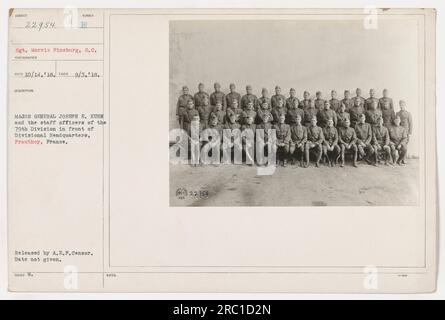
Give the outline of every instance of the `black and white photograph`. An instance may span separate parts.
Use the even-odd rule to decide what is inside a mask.
[[[322,19],[292,18],[253,20],[186,20],[170,21],[170,61],[169,109],[170,143],[170,206],[414,206],[418,204],[422,146],[428,141],[423,141],[423,88],[424,82],[419,45],[422,35],[419,31],[418,21],[405,18],[382,19],[371,14],[363,19],[339,19],[333,14]]]

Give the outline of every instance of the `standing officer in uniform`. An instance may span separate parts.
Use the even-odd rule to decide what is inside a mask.
[[[239,107],[240,104],[241,106],[241,96],[237,91],[236,93],[236,88],[235,84],[231,83],[229,87],[230,87],[230,94],[229,92],[226,96],[226,107],[231,107],[233,100],[236,100]]]
[[[287,110],[295,108],[299,108],[298,107],[300,103],[299,99],[296,96],[296,90],[293,88],[291,88],[290,91],[290,97],[286,99],[286,103],[285,106]]]
[[[281,113],[279,118],[279,122],[272,127],[276,130],[277,160],[282,163],[283,167],[287,167],[287,161],[289,156],[291,137],[290,126],[285,123],[285,113]]]
[[[383,122],[384,126],[389,127],[391,126],[393,122],[395,117],[395,113],[393,108],[392,105],[392,100],[381,98],[379,102],[380,107],[382,114]]]
[[[276,105],[272,110],[271,112],[273,117],[273,122],[274,124],[278,124],[280,122],[280,118],[282,114],[286,115],[287,111],[284,106],[284,101],[282,98],[278,98],[276,104]]]
[[[345,123],[345,127],[343,128],[339,128],[339,139],[341,150],[341,163],[340,167],[344,167],[345,161],[345,152],[348,151],[352,151],[354,156],[353,162],[353,166],[357,168],[357,149],[356,140],[357,140],[355,131],[354,129],[350,127],[350,121],[346,119]]]
[[[204,104],[198,107],[198,111],[200,118],[201,129],[203,130],[206,129],[209,123],[210,113],[212,112],[213,108],[213,107],[209,105],[209,100],[205,95],[202,102]]]
[[[182,95],[178,98],[176,110],[176,115],[181,129],[183,128],[182,123],[182,118],[187,109],[187,104],[188,100],[193,100],[193,96],[189,94],[189,90],[187,86],[183,86],[182,89]]]
[[[406,110],[406,102],[400,99],[399,103],[400,109],[401,110],[397,112],[397,115],[400,119],[400,125],[404,127],[406,129],[408,137],[407,138],[407,144],[409,141],[409,139],[412,133],[413,125],[413,123],[411,113]]]
[[[197,116],[199,121],[199,113],[195,108],[193,100],[189,100],[187,103],[187,109],[183,116],[183,129],[188,132],[189,137],[191,134],[191,124],[194,118]]]
[[[257,101],[257,105],[255,107],[257,112],[259,108],[261,108],[264,102],[266,102],[270,108],[271,104],[271,100],[268,96],[268,90],[265,88],[263,88],[262,91],[262,95]]]
[[[316,162],[315,164],[318,168],[323,152],[322,148],[324,139],[323,130],[317,124],[317,120],[316,116],[312,116],[311,123],[307,130],[307,141],[305,147],[306,162],[305,167],[308,167],[309,163],[309,157],[311,148],[316,150]]]
[[[375,97],[375,91],[374,89],[370,89],[370,93],[369,91],[370,96],[365,102],[365,111],[370,109],[371,105],[375,102],[377,103],[377,110],[378,108],[379,99]]]
[[[327,160],[330,167],[333,167],[333,164],[337,159],[340,153],[340,148],[338,145],[338,130],[334,127],[334,123],[333,119],[328,119],[327,125],[323,130],[324,139],[323,148],[323,153]]]
[[[204,84],[200,83],[198,86],[198,90],[199,90],[194,96],[194,100],[195,108],[197,108],[203,105],[204,96],[205,98],[206,96],[208,100],[209,99],[209,95],[204,91]]]
[[[400,125],[401,121],[400,117],[396,115],[394,121],[394,125],[389,129],[390,143],[391,150],[393,159],[393,163],[394,162],[400,165],[405,165],[405,157],[407,152],[407,148],[408,136],[406,129]]]
[[[249,101],[252,101],[254,106],[257,105],[257,97],[253,94],[252,93],[252,87],[249,85],[247,85],[246,88],[246,93],[241,99],[241,109],[244,109],[247,105]]]
[[[356,123],[360,122],[359,121],[360,116],[364,113],[364,109],[360,101],[360,99],[354,99],[354,106],[349,110],[350,118],[350,124],[355,128]]]
[[[300,165],[302,168],[304,164],[303,161],[305,153],[305,145],[307,141],[307,128],[300,123],[302,119],[301,115],[296,115],[295,124],[291,125],[290,131],[291,131],[290,155],[292,156],[292,164],[295,165],[295,160],[297,156],[297,153],[300,153]]]
[[[342,102],[345,106],[345,111],[349,111],[353,106],[354,104],[354,100],[350,98],[350,92],[349,90],[345,90],[344,93],[344,99],[342,99]]]
[[[219,83],[215,83],[214,86],[215,91],[210,95],[210,105],[215,106],[216,106],[217,101],[219,101],[222,103],[223,109],[224,110],[226,110],[226,99],[225,95],[221,90],[221,86]]]
[[[339,111],[341,105],[341,101],[337,99],[337,92],[334,90],[332,90],[331,93],[331,99],[329,100],[331,107],[331,108],[334,112],[338,112],[338,109]]]
[[[375,161],[375,165],[378,165],[379,159],[379,153],[384,150],[385,154],[385,165],[388,165],[391,156],[390,141],[388,128],[383,125],[383,118],[380,118],[377,125],[372,128],[373,132],[373,142],[372,142],[374,149]]]
[[[331,119],[333,120],[334,126],[337,126],[337,115],[335,111],[331,109],[331,106],[330,101],[325,100],[323,108],[319,110],[317,115],[318,121],[319,126],[323,128],[326,127],[328,120]]]
[[[363,160],[370,164],[371,163],[370,158],[374,152],[374,149],[371,144],[372,140],[372,128],[370,124],[365,122],[366,118],[364,114],[361,114],[359,122],[355,125],[355,130],[357,138],[356,142],[359,154]]]
[[[378,103],[376,100],[372,100],[369,105],[367,110],[365,112],[366,122],[367,122],[372,126],[373,126],[377,125],[379,117],[380,118],[382,118],[382,113],[381,111],[377,109],[378,105]]]
[[[360,104],[362,108],[364,108],[365,100],[362,96],[361,97],[362,92],[360,88],[357,88],[356,91],[356,95],[353,99],[354,105],[356,105],[356,101],[358,100],[359,102],[359,106]]]
[[[339,111],[337,114],[337,127],[343,127],[345,126],[344,123],[346,119],[349,119],[350,121],[350,116],[349,112],[346,111],[346,105],[343,103],[342,103]]]
[[[303,100],[300,101],[299,108],[303,109],[304,111],[307,107],[308,109],[310,106],[311,99],[310,98],[310,93],[308,91],[304,91],[303,96]]]
[[[318,110],[322,110],[324,107],[325,100],[323,99],[322,98],[322,93],[321,91],[317,91],[316,94],[316,98],[314,102],[315,104],[315,108]]]
[[[275,96],[274,94],[271,98],[271,106],[273,110],[278,105],[278,101],[281,99],[283,102],[283,106],[284,108],[284,103],[286,100],[285,96],[281,94],[281,88],[278,86],[276,86],[275,89]]]
[[[383,111],[383,105],[384,103],[388,103],[389,104],[389,108],[394,111],[394,109],[393,100],[387,96],[389,95],[388,89],[384,89],[382,93],[383,95],[383,97],[379,99],[379,106],[378,108]]]

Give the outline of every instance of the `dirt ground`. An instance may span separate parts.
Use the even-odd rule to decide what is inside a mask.
[[[365,163],[360,163],[358,168],[352,167],[348,162],[344,168],[337,167],[331,168],[326,166],[303,168],[291,166],[284,168],[278,166],[272,175],[260,175],[255,166],[251,167],[244,165],[225,165],[192,167],[188,165],[180,165],[170,164],[170,206],[177,206],[386,206],[417,205],[419,196],[419,163],[417,159],[409,159],[406,166],[384,166],[374,167]],[[259,170],[268,170],[264,168]]]

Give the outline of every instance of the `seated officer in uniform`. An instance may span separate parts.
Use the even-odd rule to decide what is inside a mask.
[[[308,167],[309,163],[309,157],[311,149],[315,149],[316,153],[316,164],[315,162],[316,167],[320,167],[319,166],[323,151],[322,147],[324,139],[323,131],[321,127],[317,126],[317,117],[313,116],[311,120],[311,124],[307,128],[307,141],[305,147],[306,162],[305,167]]]
[[[357,151],[356,140],[357,140],[355,131],[354,129],[350,127],[350,121],[346,119],[345,123],[345,127],[343,128],[339,128],[339,141],[341,149],[341,163],[340,167],[344,167],[345,161],[345,152],[348,151],[352,151],[354,157],[353,160],[353,166],[357,168]]]
[[[388,128],[386,126],[385,128],[383,118],[380,118],[377,125],[372,128],[373,134],[373,140],[372,142],[374,150],[375,160],[375,165],[377,166],[379,162],[379,156],[381,152],[384,152],[385,158],[385,165],[388,165],[391,157],[390,141]]]
[[[290,127],[289,125],[285,123],[285,114],[284,112],[279,115],[279,123],[275,124],[272,128],[276,130],[276,137],[277,155],[278,165],[282,163],[283,167],[286,167],[289,155],[291,138]]]
[[[238,103],[236,99],[235,98],[232,102],[232,103],[231,107],[227,108],[226,115],[226,119],[225,123],[229,123],[230,122],[229,118],[230,120],[231,115],[235,115],[236,122],[238,122],[239,123],[242,117],[243,111],[240,107],[239,109]],[[251,101],[250,103],[252,103]]]
[[[394,121],[394,125],[389,129],[390,143],[391,151],[393,159],[393,162],[398,163],[396,164],[402,165],[406,164],[405,161],[405,157],[407,152],[407,148],[408,136],[407,131],[404,127],[400,125],[401,121],[400,117],[396,115]]]
[[[291,133],[290,154],[292,158],[292,164],[294,165],[296,160],[299,152],[300,158],[300,166],[303,167],[304,163],[303,161],[305,153],[305,145],[307,141],[307,128],[301,124],[302,116],[300,115],[296,115],[295,124],[291,125],[290,129]]]
[[[359,121],[355,126],[355,130],[357,138],[356,142],[359,154],[363,160],[370,164],[371,162],[370,158],[374,152],[374,149],[371,144],[372,140],[372,128],[370,124],[365,122],[366,118],[364,114],[361,114]]]
[[[323,128],[326,127],[328,120],[331,119],[333,120],[334,126],[337,126],[337,116],[336,111],[332,110],[330,102],[326,100],[322,109],[318,111],[317,116],[318,121],[318,125]]]
[[[231,107],[232,105],[233,100],[237,100],[237,104],[240,105],[241,103],[241,96],[237,91],[236,93],[236,88],[235,84],[231,83],[229,87],[231,92],[226,95],[226,107]],[[223,102],[222,104],[224,104]]]
[[[340,148],[338,145],[338,130],[334,127],[334,123],[332,119],[328,119],[326,127],[323,130],[324,139],[323,148],[323,153],[327,160],[327,164],[332,167],[340,154]]]
[[[343,127],[345,126],[344,123],[346,119],[349,119],[350,121],[350,116],[349,112],[346,111],[346,107],[345,103],[342,103],[340,107],[340,109],[337,114],[337,127]]]
[[[217,101],[216,105],[210,116],[216,116],[218,120],[218,123],[219,125],[223,125],[225,121],[226,116],[226,112],[222,110],[222,103],[219,101]]]

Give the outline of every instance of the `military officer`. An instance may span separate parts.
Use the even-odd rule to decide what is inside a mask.
[[[366,161],[367,163],[371,164],[370,158],[374,152],[374,148],[372,146],[372,128],[370,124],[365,122],[366,116],[363,114],[361,114],[358,122],[355,127],[355,131],[357,139],[356,142],[358,152],[362,159]]]
[[[279,117],[279,123],[275,124],[273,127],[276,131],[277,158],[278,161],[281,162],[283,167],[286,167],[289,155],[291,138],[290,126],[285,123],[285,113],[281,113]]]
[[[379,106],[378,108],[383,111],[383,105],[384,103],[388,103],[389,104],[389,108],[394,111],[394,109],[393,100],[389,97],[389,93],[388,89],[384,89],[382,93],[383,97],[379,99]]]
[[[241,105],[241,96],[237,91],[236,93],[236,88],[235,84],[231,83],[229,87],[231,92],[226,95],[226,107],[230,107],[232,104],[233,100],[236,100],[238,104],[238,106]]]
[[[251,118],[256,119],[257,114],[258,113],[254,111],[254,107],[253,102],[249,101],[245,110],[243,111],[242,116],[244,120],[248,117],[253,117]]]
[[[244,123],[241,128],[242,132],[245,132],[242,136],[242,143],[247,146],[246,147],[244,153],[246,159],[246,163],[251,166],[254,162],[255,157],[253,147],[251,148],[245,144],[249,143],[247,142],[255,144],[256,125],[254,123],[255,117],[254,117],[247,115],[244,119]],[[252,137],[252,140],[248,141],[248,136]],[[250,130],[250,132],[246,134],[246,130]],[[247,161],[248,159],[251,161]]]
[[[349,112],[346,111],[346,107],[345,103],[342,103],[339,111],[337,114],[337,127],[344,127],[344,123],[346,119],[349,119],[350,121],[350,116]]]
[[[263,103],[265,102],[267,103],[269,107],[268,108],[271,106],[271,100],[268,96],[268,91],[266,88],[262,88],[262,94],[260,98],[258,98],[257,103],[256,107],[255,105],[256,111],[261,108]]]
[[[240,108],[239,107],[236,99],[234,99],[230,108],[227,108],[226,115],[226,119],[225,123],[229,123],[231,115],[233,115],[235,116],[235,120],[238,124],[242,118],[243,110]],[[251,104],[253,104],[252,100],[248,102]]]
[[[197,108],[203,105],[204,96],[205,98],[206,96],[208,100],[209,99],[209,95],[204,90],[204,84],[200,83],[198,86],[198,91],[194,96],[194,103],[196,108]]]
[[[247,105],[249,101],[252,101],[255,107],[256,104],[257,106],[257,97],[253,94],[252,93],[252,87],[249,85],[247,85],[246,88],[246,93],[241,99],[241,108],[244,109]]]
[[[290,131],[291,133],[290,154],[292,157],[292,164],[295,164],[295,160],[299,153],[300,157],[300,166],[303,168],[304,164],[303,160],[305,155],[305,145],[307,141],[307,128],[301,124],[302,119],[301,115],[297,114],[295,118],[295,124],[291,125]]]
[[[289,94],[291,95],[286,100],[285,106],[287,110],[291,109],[292,108],[298,108],[298,107],[300,103],[299,99],[296,96],[296,90],[293,88],[291,88]]]
[[[314,100],[309,100],[309,104],[307,108],[304,109],[304,125],[308,127],[309,126],[311,125],[312,118],[317,116],[318,111],[315,107]]]
[[[229,113],[231,114],[228,114],[228,121],[224,124],[223,129],[228,129],[233,130],[242,128],[241,127],[240,123],[239,125],[237,114],[233,113]]]
[[[273,124],[277,124],[280,122],[280,118],[282,114],[286,115],[287,111],[284,106],[284,99],[280,98],[278,98],[276,104],[276,105],[272,110],[271,112],[273,117]]]
[[[365,100],[362,96],[361,97],[362,92],[360,88],[357,88],[356,91],[356,95],[353,99],[354,103],[355,106],[356,104],[356,100],[360,101],[359,102],[359,106],[360,104],[362,108],[364,108]]]
[[[292,125],[296,124],[296,117],[299,116],[300,116],[300,123],[304,116],[304,110],[300,108],[299,107],[299,103],[290,103],[288,108],[287,109],[287,123],[292,126]],[[289,97],[288,101],[290,99]]]
[[[354,99],[354,106],[349,110],[350,118],[350,125],[354,127],[354,129],[357,122],[358,122],[361,115],[362,114],[364,113],[364,109],[360,99]]]
[[[221,151],[222,149],[223,130],[223,126],[218,122],[218,118],[216,114],[212,113],[210,116],[209,123],[207,129],[214,130],[213,136],[212,139],[207,140],[203,140],[203,145],[207,143],[208,143],[214,139],[219,139],[219,147]],[[212,163],[215,164],[219,163],[219,159],[218,159],[217,163]],[[217,136],[216,138],[216,134],[217,132]],[[213,151],[214,150],[210,151],[213,152]]]
[[[257,114],[257,123],[263,123],[263,120],[266,118],[263,116],[267,115],[267,117],[266,119],[270,122],[271,122],[273,118],[271,113],[269,109],[269,106],[267,102],[263,102],[260,109],[258,109]]]
[[[335,111],[331,109],[331,105],[330,101],[326,100],[324,102],[324,107],[318,111],[317,115],[318,121],[318,125],[323,128],[327,125],[328,120],[331,119],[333,120],[334,126],[337,126],[337,115]]]
[[[341,163],[340,167],[344,167],[345,161],[345,152],[348,151],[352,151],[354,156],[353,161],[353,166],[357,168],[357,149],[356,140],[357,140],[355,131],[354,129],[350,127],[350,121],[346,119],[345,123],[345,127],[343,128],[339,128],[339,141],[341,149]]]
[[[319,167],[321,158],[323,153],[323,149],[322,148],[324,139],[323,130],[317,124],[317,117],[313,115],[310,125],[307,129],[307,141],[305,145],[305,150],[306,162],[305,167],[309,166],[309,156],[311,148],[316,150],[316,164],[315,162],[316,167]]]
[[[369,98],[365,100],[365,111],[369,109],[370,109],[371,105],[375,102],[377,103],[377,109],[379,109],[378,106],[379,100],[380,99],[376,98],[376,94],[374,89],[370,89],[369,95],[371,96]]]
[[[217,101],[219,101],[222,103],[223,109],[224,110],[226,110],[226,99],[225,95],[221,90],[221,86],[219,83],[215,83],[214,86],[214,90],[215,90],[210,96],[210,105],[215,106],[216,106]]]
[[[383,122],[384,126],[389,127],[391,126],[393,122],[395,117],[395,113],[392,104],[392,100],[381,98],[379,102],[380,107],[382,114]]]
[[[412,133],[413,127],[413,123],[411,113],[406,110],[406,102],[400,99],[399,103],[400,111],[397,112],[397,116],[399,116],[400,120],[400,125],[404,127],[406,129],[408,137],[407,138],[407,142],[409,142],[409,139]]]
[[[276,86],[275,89],[275,96],[274,94],[271,98],[271,106],[273,110],[278,105],[278,101],[281,99],[283,102],[283,106],[285,109],[284,103],[286,100],[285,96],[281,94],[281,88],[278,86]]]
[[[212,111],[211,116],[216,116],[218,120],[218,124],[222,126],[225,122],[226,116],[226,112],[222,110],[222,103],[219,101],[217,101],[216,105],[214,110]]]
[[[322,93],[321,91],[317,91],[316,94],[316,98],[314,102],[315,104],[315,108],[318,110],[322,110],[324,107],[325,100],[322,97]]]
[[[203,130],[207,128],[209,122],[210,114],[213,110],[213,107],[209,105],[209,101],[208,97],[205,96],[204,95],[202,103],[204,104],[198,107],[198,111],[200,118],[201,129]]]
[[[329,100],[331,107],[331,109],[335,112],[336,112],[340,109],[341,101],[337,99],[337,92],[334,90],[332,90],[331,93],[331,99]]]
[[[350,92],[349,90],[345,90],[344,93],[344,98],[342,99],[342,103],[345,104],[345,111],[349,111],[349,109],[353,107],[354,103],[354,101],[350,96]]]
[[[385,165],[387,165],[390,160],[391,156],[390,141],[388,128],[383,125],[383,118],[380,118],[377,125],[372,128],[373,134],[373,140],[372,142],[374,150],[375,160],[375,165],[378,165],[379,161],[379,154],[382,150],[385,154]]]
[[[188,100],[193,100],[193,96],[189,94],[189,90],[187,86],[183,86],[182,89],[182,94],[178,99],[177,103],[176,112],[177,119],[180,125],[180,128],[182,128],[182,119],[183,115],[187,108],[187,104]]]
[[[367,110],[365,112],[366,122],[367,122],[372,126],[376,125],[378,123],[378,119],[381,118],[382,118],[382,114],[381,110],[377,109],[378,107],[378,101],[374,100],[372,100],[369,105]]]
[[[401,121],[400,117],[397,114],[394,120],[394,125],[389,129],[390,143],[391,151],[394,162],[400,165],[405,165],[405,158],[407,151],[408,134],[406,128],[400,125]]]
[[[183,128],[189,135],[190,137],[191,131],[191,124],[195,116],[198,116],[198,121],[199,119],[199,112],[195,108],[193,100],[189,100],[187,103],[187,110],[184,112],[183,117]]]
[[[308,91],[304,91],[303,96],[303,100],[300,101],[299,108],[305,110],[305,109],[310,107],[310,101],[311,101],[310,97],[310,93]]]
[[[334,162],[335,162],[340,154],[340,148],[338,145],[338,130],[334,127],[334,123],[333,119],[327,119],[327,126],[323,130],[324,139],[323,146],[323,153],[325,157],[328,161],[327,164],[332,167]]]

